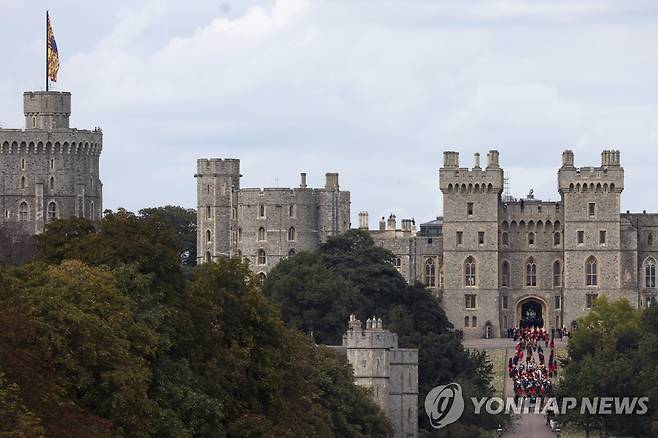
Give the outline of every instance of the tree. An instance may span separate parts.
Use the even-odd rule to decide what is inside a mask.
[[[168,205],[163,207],[141,209],[138,213],[143,217],[149,219],[153,219],[169,225],[173,227],[178,237],[177,245],[178,249],[179,259],[184,266],[196,266],[197,250],[197,212],[193,209],[188,209],[181,207]]]

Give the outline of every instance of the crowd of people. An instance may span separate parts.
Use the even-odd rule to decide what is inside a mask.
[[[555,339],[557,336],[561,341],[565,337],[570,338],[572,333],[565,327],[556,329],[554,328],[551,329],[551,339]],[[508,328],[506,333],[508,338],[514,338],[516,333],[521,329],[518,328]],[[528,326],[524,328],[532,328],[532,326]]]
[[[508,373],[513,382],[513,387],[516,400],[523,397],[533,400],[538,398],[543,399],[554,396],[554,389],[552,378],[557,376],[558,368],[555,352],[555,341],[556,331],[561,337],[565,334],[560,330],[552,330],[551,335],[542,328],[532,327],[516,328],[510,333],[516,343],[514,356],[509,358],[508,365]],[[548,353],[548,360],[546,360],[545,349]]]

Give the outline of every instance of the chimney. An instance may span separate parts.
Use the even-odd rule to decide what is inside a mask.
[[[562,166],[565,167],[574,167],[574,153],[570,150],[565,150],[562,155]]]
[[[411,231],[412,229],[412,220],[410,219],[402,219],[401,224],[401,229],[404,231]]]
[[[459,166],[459,152],[449,151],[445,151],[444,154],[444,168],[458,168]]]
[[[301,181],[300,188],[307,188],[307,174],[303,172],[303,173],[300,174],[301,178]]]
[[[339,174],[337,173],[326,173],[326,180],[325,189],[337,189],[339,188],[338,179]]]
[[[487,155],[488,161],[487,167],[488,169],[492,169],[499,168],[499,152],[496,150],[490,150]]]
[[[480,169],[480,155],[479,153],[475,153],[474,156],[474,169]]]
[[[397,225],[396,222],[396,217],[392,212],[388,219],[387,224],[387,229],[390,230],[395,230]]]
[[[368,212],[366,211],[361,211],[358,216],[359,220],[359,229],[363,229],[367,230],[369,229],[369,225]]]

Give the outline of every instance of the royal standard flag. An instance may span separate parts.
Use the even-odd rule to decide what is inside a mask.
[[[47,16],[47,63],[48,77],[51,81],[56,82],[59,65],[59,56],[57,46],[52,29],[50,21],[49,16]]]

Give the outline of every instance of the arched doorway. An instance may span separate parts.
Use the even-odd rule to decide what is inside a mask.
[[[547,312],[546,313],[547,308],[546,303],[542,300],[535,297],[528,297],[518,301],[516,308],[516,323],[523,327],[536,327],[538,328],[545,327],[546,323],[545,319]]]

